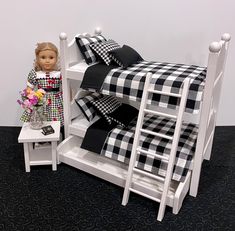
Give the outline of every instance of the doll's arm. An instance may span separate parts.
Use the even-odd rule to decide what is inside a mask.
[[[33,68],[29,73],[27,79],[27,88],[33,89],[37,83],[36,82],[36,72]]]

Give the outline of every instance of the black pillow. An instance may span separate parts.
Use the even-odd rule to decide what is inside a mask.
[[[118,107],[115,111],[112,112],[107,114],[106,116],[111,120],[117,123],[123,127],[127,127],[132,120],[138,116],[138,110],[134,107],[130,105],[126,104],[123,103],[122,105]]]
[[[143,59],[139,54],[137,51],[130,47],[126,45],[122,45],[124,46],[121,48],[116,49],[111,51],[109,51],[109,53],[113,60],[119,65],[124,68],[126,68],[131,65],[134,64],[138,63],[139,61],[143,61]]]

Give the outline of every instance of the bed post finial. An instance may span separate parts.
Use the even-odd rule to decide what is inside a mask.
[[[228,33],[224,33],[221,38],[223,40],[226,42],[230,41],[231,37],[232,36]]]
[[[215,52],[213,53],[219,52],[221,48],[221,44],[218,42],[212,42],[209,47],[210,52]]]
[[[66,40],[67,38],[67,34],[63,32],[62,32],[59,37],[60,37],[61,40]]]
[[[98,35],[100,35],[102,32],[101,28],[99,27],[98,26],[95,30],[95,34]]]

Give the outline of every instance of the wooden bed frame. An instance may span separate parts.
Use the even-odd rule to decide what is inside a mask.
[[[81,113],[71,97],[71,88],[75,85],[70,83],[76,81],[78,87],[83,79],[84,72],[88,65],[85,62],[78,48],[74,38],[70,43],[68,43],[66,33],[60,33],[60,48],[61,64],[63,79],[64,118],[65,134],[66,139],[57,147],[59,161],[118,185],[124,188],[126,179],[128,166],[126,165],[85,150],[80,148],[81,141],[84,136],[89,123],[80,115]],[[196,197],[198,190],[202,161],[205,159],[209,160],[212,147],[215,126],[224,71],[228,47],[231,36],[228,34],[223,34],[221,41],[212,43],[209,47],[209,53],[206,79],[202,104],[198,115],[191,115],[185,114],[184,119],[199,125],[199,130],[194,158],[191,169],[188,173],[184,182],[180,182],[172,181],[170,187],[166,202],[167,205],[173,207],[173,213],[177,214],[181,207],[184,198],[190,189],[190,195]],[[160,197],[162,192],[162,183],[147,177],[144,177],[138,174],[134,174],[134,180],[133,187],[152,197]],[[94,34],[100,34],[101,30],[97,28]],[[83,36],[91,36],[84,32]],[[73,121],[72,119],[77,116]]]

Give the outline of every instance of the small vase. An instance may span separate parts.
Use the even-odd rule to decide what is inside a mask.
[[[30,123],[30,127],[33,129],[38,130],[42,128],[44,123],[43,106],[35,106],[33,109],[32,114],[31,112]]]

